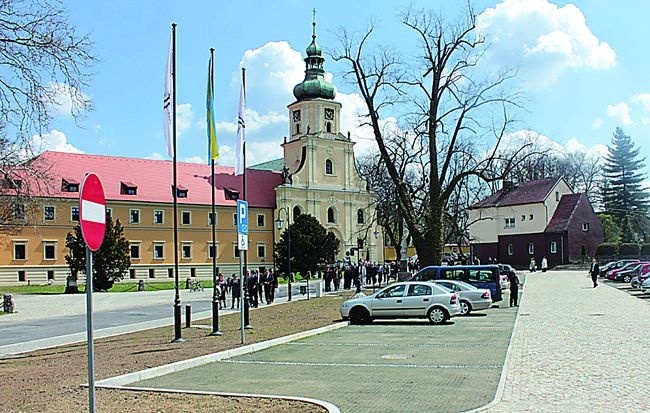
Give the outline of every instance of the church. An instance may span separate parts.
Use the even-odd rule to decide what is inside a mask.
[[[242,176],[235,176],[233,167],[217,166],[213,176],[208,165],[177,162],[177,188],[172,185],[172,161],[46,151],[30,161],[31,166],[43,172],[38,184],[29,177],[14,177],[13,182],[30,187],[36,201],[33,207],[16,211],[16,219],[28,222],[21,230],[0,234],[0,285],[63,283],[70,272],[65,260],[67,235],[79,222],[79,189],[86,173],[95,173],[103,183],[107,212],[114,220],[119,219],[130,246],[131,266],[125,280],[167,280],[174,277],[174,247],[178,250],[179,278],[212,278],[212,258],[216,253],[218,270],[227,275],[238,272],[240,252],[237,243],[236,200],[244,196],[249,204],[249,245],[247,259],[249,268],[274,268],[273,249],[282,232],[301,214],[312,215],[341,242],[337,259],[384,261],[382,231],[377,221],[373,193],[357,171],[354,154],[354,140],[340,131],[340,113],[342,105],[336,101],[335,87],[325,80],[323,51],[316,42],[314,22],[312,40],[306,51],[304,80],[295,86],[293,92],[296,100],[288,105],[288,136],[277,143],[283,147],[283,158],[248,167],[246,173],[246,194],[243,194]],[[178,245],[173,242],[173,190],[177,195]],[[212,222],[216,225],[216,244],[212,243]],[[212,190],[215,194],[216,215],[212,214]]]

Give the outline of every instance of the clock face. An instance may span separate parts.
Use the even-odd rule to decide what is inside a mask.
[[[293,113],[293,121],[295,122],[299,122],[301,119],[301,115],[300,110],[294,110]]]
[[[324,115],[326,120],[333,120],[334,118],[334,111],[335,110],[327,108],[329,109],[325,109]]]

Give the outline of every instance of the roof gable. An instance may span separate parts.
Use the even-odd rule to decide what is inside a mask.
[[[472,209],[518,205],[544,202],[552,190],[562,178],[548,178],[539,180],[524,182],[513,185],[511,189],[503,188],[483,200],[473,204],[470,208]]]
[[[584,194],[581,193],[577,194],[567,194],[563,195],[558,204],[554,213],[545,230],[545,232],[562,232],[568,229],[571,218],[574,213]]]

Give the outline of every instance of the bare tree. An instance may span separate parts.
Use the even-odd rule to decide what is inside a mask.
[[[31,178],[43,178],[43,171],[31,170],[29,163],[24,162],[41,149],[31,147],[31,135],[43,133],[50,124],[56,113],[64,109],[76,119],[92,107],[82,91],[90,82],[92,75],[89,71],[97,60],[92,53],[93,44],[88,35],[79,35],[71,24],[68,15],[59,0],[0,0],[0,138],[0,226],[5,228],[26,223],[21,208],[30,209],[31,191],[35,185]]]
[[[357,86],[368,111],[363,121],[372,128],[381,159],[395,188],[396,202],[422,264],[440,263],[443,241],[444,212],[453,193],[464,180],[474,177],[479,181],[488,182],[504,179],[515,161],[499,157],[499,148],[513,121],[510,112],[521,107],[521,98],[516,91],[509,90],[507,84],[516,74],[515,70],[480,75],[479,65],[484,49],[484,41],[477,32],[474,12],[468,7],[465,21],[456,25],[448,25],[440,17],[425,11],[407,10],[402,16],[403,24],[415,33],[421,52],[413,59],[407,59],[389,48],[380,47],[375,51],[368,51],[374,30],[373,25],[362,35],[355,35],[344,28],[340,29],[340,49],[332,52],[334,60],[348,62],[349,70],[344,74]],[[388,131],[384,128],[389,109],[402,114],[399,131]],[[405,157],[396,161],[393,154],[401,150]],[[419,179],[409,179],[407,171],[414,173]],[[505,170],[495,168],[498,160]]]

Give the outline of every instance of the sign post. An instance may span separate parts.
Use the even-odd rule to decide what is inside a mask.
[[[241,251],[245,251],[248,250],[248,202],[243,200],[237,200],[237,228],[238,238],[237,245],[240,252],[239,256],[240,272],[240,295],[242,303],[240,312],[241,326],[241,343],[245,345],[245,329],[253,328],[249,324],[249,315],[248,284],[248,278],[243,270],[243,264]]]
[[[93,290],[92,252],[100,248],[104,239],[106,227],[106,204],[103,187],[98,177],[91,173],[86,175],[81,185],[79,201],[79,211],[81,232],[87,246],[86,251],[86,284],[87,318],[88,365],[89,411],[95,413],[94,357],[94,347],[92,318],[93,306],[92,294]]]

